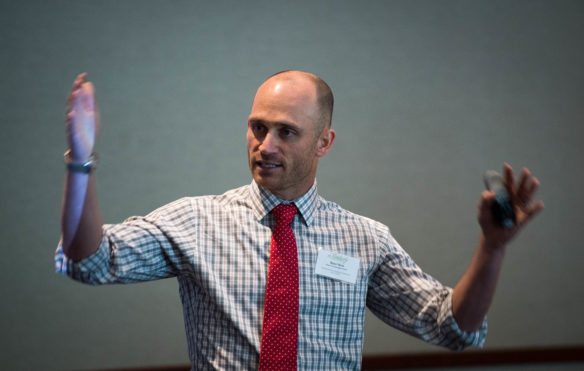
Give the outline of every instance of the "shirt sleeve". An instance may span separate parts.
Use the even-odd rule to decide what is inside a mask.
[[[176,276],[186,264],[186,258],[179,248],[181,238],[185,238],[181,224],[177,222],[176,218],[192,218],[189,212],[169,214],[164,207],[144,217],[132,217],[119,224],[105,224],[102,228],[103,236],[98,250],[90,256],[78,262],[74,262],[64,254],[61,240],[55,254],[56,271],[84,283],[95,285],[100,284],[141,282],[166,278]]]
[[[371,275],[367,297],[367,305],[374,314],[391,326],[432,344],[443,346],[455,350],[461,350],[469,346],[482,347],[486,338],[487,328],[487,322],[485,318],[480,329],[473,332],[467,332],[460,329],[453,315],[452,308],[452,289],[441,284],[436,280],[422,271],[413,260],[399,245],[388,232],[386,241],[382,245],[381,263]]]

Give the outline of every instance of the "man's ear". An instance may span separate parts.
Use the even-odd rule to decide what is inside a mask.
[[[316,156],[321,157],[325,155],[331,148],[334,141],[336,135],[334,130],[328,128],[324,128],[318,140],[317,147]]]

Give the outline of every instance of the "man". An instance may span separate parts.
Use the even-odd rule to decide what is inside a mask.
[[[76,279],[93,284],[134,282],[176,276],[183,306],[190,358],[194,369],[258,369],[360,369],[365,306],[390,325],[426,341],[456,349],[483,344],[486,333],[486,313],[492,299],[507,244],[527,221],[543,208],[543,202],[531,202],[539,182],[524,168],[517,185],[510,165],[504,165],[504,177],[518,219],[510,229],[497,224],[492,214],[495,193],[485,190],[480,200],[478,218],[482,231],[476,251],[468,269],[454,289],[446,287],[422,272],[381,223],[351,213],[318,196],[315,180],[318,160],[330,150],[336,136],[331,124],[333,97],[328,85],[315,75],[299,71],[286,71],[269,77],[257,90],[248,121],[247,141],[252,183],[221,195],[183,198],[142,217],[133,217],[118,225],[102,225],[95,190],[92,153],[98,126],[93,87],[84,74],[77,77],[68,101],[67,130],[69,147],[62,224],[62,240],[56,256],[58,270]],[[280,211],[284,206],[289,219],[280,225]]]

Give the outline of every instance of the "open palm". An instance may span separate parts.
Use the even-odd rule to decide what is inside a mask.
[[[66,128],[68,144],[71,151],[71,157],[74,162],[85,162],[90,156],[94,147],[99,127],[99,115],[95,101],[95,90],[91,82],[86,81],[86,74],[82,73],[76,78],[67,102]]]

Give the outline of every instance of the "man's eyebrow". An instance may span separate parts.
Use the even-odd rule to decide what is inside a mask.
[[[250,124],[261,124],[265,123],[265,121],[261,119],[253,118],[251,118],[248,120]]]
[[[273,122],[258,118],[251,118],[248,120],[250,125],[251,124],[260,124],[265,125],[270,124],[276,126],[280,128],[293,129],[297,131],[301,130],[300,126],[291,122],[285,121],[277,121]]]

